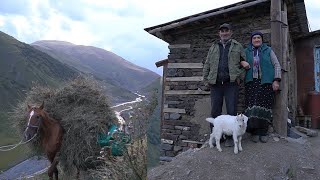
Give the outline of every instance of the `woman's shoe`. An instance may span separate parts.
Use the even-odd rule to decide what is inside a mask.
[[[257,135],[252,135],[251,140],[252,142],[257,143],[258,143],[259,139],[259,136]]]
[[[267,143],[269,138],[268,136],[260,136],[260,141],[263,143]]]

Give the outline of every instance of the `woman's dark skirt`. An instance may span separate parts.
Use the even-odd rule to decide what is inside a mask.
[[[272,124],[272,108],[274,101],[274,92],[272,88],[272,84],[262,84],[261,86],[261,80],[259,79],[255,79],[251,82],[250,82],[245,85],[246,97],[246,106],[245,115],[249,118],[248,122],[247,131],[248,132],[254,135],[267,135],[268,131],[269,124]]]

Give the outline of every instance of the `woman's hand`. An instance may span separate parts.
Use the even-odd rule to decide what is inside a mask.
[[[273,91],[275,91],[279,90],[279,82],[277,81],[273,81],[272,85]]]
[[[250,67],[249,63],[245,61],[241,61],[240,64],[243,68],[247,70],[248,69],[250,69]]]

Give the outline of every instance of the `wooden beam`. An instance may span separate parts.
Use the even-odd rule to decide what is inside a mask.
[[[271,18],[271,42],[272,48],[274,51],[278,59],[281,66],[283,66],[283,34],[281,16],[282,14],[281,9],[281,5],[283,1],[284,0],[271,0],[271,9],[270,7],[271,13],[270,12]],[[273,108],[273,125],[276,132],[282,136],[287,136],[287,120],[288,116],[287,107],[287,89],[288,89],[285,77],[280,83],[280,87],[282,91],[276,93],[275,98],[276,99],[275,104]],[[281,76],[284,76],[283,72]]]
[[[200,144],[204,144],[204,142],[195,141],[189,140],[182,140],[182,142],[189,143]]]
[[[201,63],[168,63],[168,68],[203,68],[203,64]]]
[[[205,95],[210,94],[210,91],[194,90],[168,90],[170,91],[165,91],[165,95],[198,95],[196,94]]]
[[[201,76],[194,76],[192,77],[168,77],[167,76],[166,81],[170,82],[169,81],[171,82],[178,81],[203,81],[203,77]]]
[[[189,44],[176,44],[172,45],[169,45],[168,47],[169,49],[182,48],[189,48],[192,46]]]
[[[185,114],[186,113],[185,109],[171,108],[165,108],[164,107],[163,112],[172,113],[180,113]]]

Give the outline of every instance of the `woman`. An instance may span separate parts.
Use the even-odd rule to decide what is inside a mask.
[[[250,69],[246,73],[245,81],[246,97],[246,107],[245,114],[249,119],[248,124],[247,131],[251,133],[253,142],[258,142],[259,140],[265,144],[268,140],[268,127],[272,122],[272,107],[274,100],[274,91],[277,91],[279,88],[279,83],[281,80],[281,68],[278,60],[275,54],[270,47],[263,43],[263,34],[260,32],[253,32],[251,35],[251,42],[249,46],[245,49],[247,61],[250,65]]]

